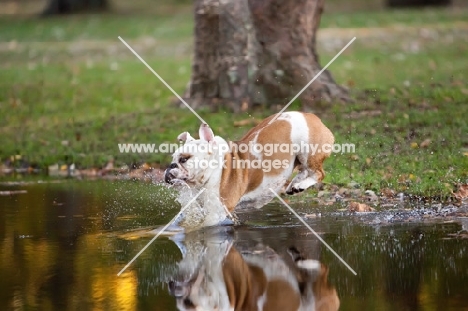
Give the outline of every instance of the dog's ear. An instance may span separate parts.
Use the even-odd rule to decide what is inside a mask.
[[[177,138],[179,142],[185,142],[183,143],[189,142],[194,140],[193,136],[192,138],[191,136],[188,132],[184,132],[179,135],[178,136]]]
[[[201,140],[204,140],[210,142],[214,141],[214,134],[210,127],[206,123],[202,123],[199,129],[199,135]]]

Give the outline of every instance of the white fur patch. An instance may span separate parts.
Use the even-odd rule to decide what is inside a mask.
[[[305,260],[301,260],[297,261],[297,266],[300,268],[310,270],[320,270],[321,266],[320,262],[316,260],[311,259],[307,259]]]
[[[284,120],[288,121],[291,125],[291,132],[290,136],[292,144],[299,144],[302,142],[309,143],[309,130],[306,119],[302,113],[298,112],[284,112],[277,120]]]

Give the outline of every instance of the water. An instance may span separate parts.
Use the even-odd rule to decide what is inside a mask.
[[[176,298],[170,295],[170,289],[174,294],[174,284],[188,287],[203,269],[213,281],[234,254],[242,254],[249,265],[259,261],[266,274],[281,271],[283,278],[297,285],[295,265],[286,250],[293,245],[306,257],[321,263],[307,281],[311,284],[312,298],[316,304],[322,300],[335,302],[338,297],[341,310],[468,310],[468,241],[463,234],[457,235],[463,224],[457,221],[408,223],[376,225],[353,216],[323,213],[321,217],[306,220],[336,252],[357,272],[356,277],[281,205],[272,204],[259,211],[240,214],[245,224],[235,228],[216,228],[189,235],[177,243],[167,238],[158,238],[119,278],[117,274],[153,237],[146,234],[147,230],[163,225],[179,211],[172,196],[165,188],[156,185],[133,182],[90,182],[64,181],[59,183],[1,184],[0,191],[26,190],[27,192],[0,197],[0,310],[176,310]],[[293,295],[283,288],[279,296],[284,301],[293,301]],[[293,206],[299,211],[304,211],[308,206]],[[198,296],[191,299],[201,299],[202,291],[198,291]],[[183,262],[180,248],[186,253]]]

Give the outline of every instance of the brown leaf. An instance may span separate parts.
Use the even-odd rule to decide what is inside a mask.
[[[113,160],[109,160],[108,162],[101,171],[103,173],[101,174],[106,174],[110,173],[115,170],[114,166],[114,162]]]
[[[142,166],[141,164],[139,168],[143,170],[150,170],[151,168],[151,166],[147,163],[146,162],[142,164]]]
[[[395,195],[396,194],[394,190],[389,188],[382,188],[380,191],[382,195],[388,198],[393,198]]]
[[[422,148],[426,148],[431,144],[431,140],[429,139],[425,139],[424,141],[420,143],[420,147]]]
[[[460,185],[457,192],[453,193],[456,199],[461,200],[467,199],[468,197],[468,184],[462,184],[464,185]]]
[[[374,209],[368,205],[363,203],[355,202],[350,202],[349,206],[348,208],[350,212],[370,212],[374,211]]]
[[[249,106],[248,101],[244,100],[241,105],[241,111],[244,112],[248,110]]]

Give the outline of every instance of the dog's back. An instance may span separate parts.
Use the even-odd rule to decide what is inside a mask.
[[[301,192],[323,180],[325,173],[323,169],[323,163],[331,154],[334,142],[334,137],[332,133],[315,114],[296,112],[287,112],[280,115],[272,115],[250,130],[240,141],[234,143],[239,146],[238,151],[230,156],[228,160],[237,165],[236,169],[246,170],[246,167],[240,167],[239,163],[251,163],[247,173],[241,174],[237,173],[236,183],[240,184],[245,181],[243,187],[238,187],[237,191],[242,193],[240,199],[227,200],[226,206],[231,210],[238,208],[259,208],[268,203],[274,196],[270,188],[279,193],[286,182],[291,176],[295,168],[299,172],[286,189],[288,195]],[[222,178],[227,186],[233,175],[233,169],[229,169],[224,172]],[[232,197],[233,187],[221,188],[221,195],[228,198]],[[242,145],[251,146],[247,152],[240,152]],[[261,165],[251,167],[256,163]],[[233,207],[232,201],[236,202]]]

